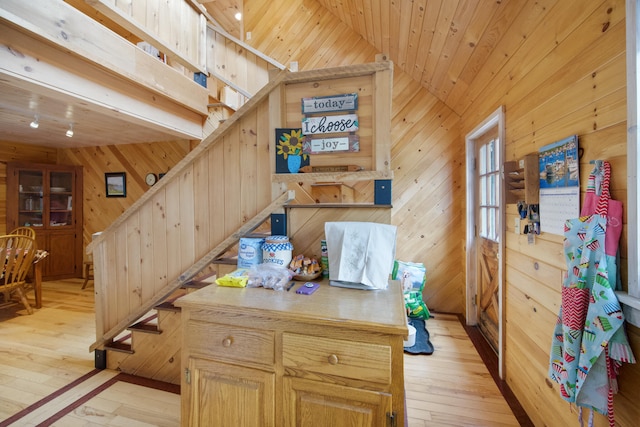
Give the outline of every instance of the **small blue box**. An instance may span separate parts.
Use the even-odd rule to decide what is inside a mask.
[[[277,214],[273,213],[271,216],[271,235],[280,235],[287,236],[287,218],[286,214]]]
[[[198,73],[194,73],[194,81],[202,86],[206,88],[207,86],[207,78],[205,74],[204,73],[196,72]]]
[[[391,205],[392,198],[391,197],[391,180],[375,180],[374,193],[374,205]]]

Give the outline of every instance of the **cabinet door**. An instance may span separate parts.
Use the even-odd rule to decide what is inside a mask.
[[[80,263],[76,256],[75,246],[76,244],[76,235],[73,229],[66,232],[60,232],[52,233],[47,236],[47,243],[46,248],[49,252],[49,256],[45,260],[46,262],[44,272],[47,278],[55,280],[61,278],[74,277],[78,263]]]
[[[192,357],[189,361],[190,384],[183,381],[183,391],[187,398],[183,398],[182,417],[182,425],[192,427],[229,426],[240,427],[275,427],[275,374],[254,369],[239,367]]]
[[[17,206],[17,218],[7,232],[16,227],[31,226],[36,228],[43,227],[45,219],[43,215],[44,211],[44,204],[43,200],[44,188],[44,173],[40,170],[17,170],[18,191]]]
[[[74,225],[73,199],[75,178],[75,171],[65,171],[55,170],[49,172],[47,193],[48,195],[48,221],[45,226],[52,227],[70,227]]]
[[[387,393],[367,390],[292,377],[284,377],[284,384],[285,426],[320,427],[386,427],[394,424],[391,420],[392,406],[392,396]]]

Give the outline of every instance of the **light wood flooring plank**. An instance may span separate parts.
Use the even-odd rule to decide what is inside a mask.
[[[457,317],[448,315],[435,314],[434,318],[427,320],[426,324],[434,350],[433,355],[405,355],[405,382],[409,427],[440,426],[518,426],[519,424],[471,342]]]
[[[43,283],[43,307],[30,316],[18,305],[0,310],[0,422],[67,386],[94,369],[94,355],[87,350],[95,338],[95,324],[92,285],[81,291],[82,279],[73,279]],[[456,315],[438,314],[426,322],[435,351],[432,355],[405,355],[405,384],[409,427],[446,426],[518,426],[515,418]],[[78,384],[12,424],[12,426],[35,426],[104,384],[105,388],[55,422],[53,426],[180,426],[180,395],[117,380],[117,371],[104,370]],[[33,293],[28,295],[33,303]]]

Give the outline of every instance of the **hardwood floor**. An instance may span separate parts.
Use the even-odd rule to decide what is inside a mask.
[[[107,370],[95,371],[93,355],[88,349],[95,339],[93,308],[93,287],[81,290],[82,278],[43,283],[43,307],[30,316],[20,304],[0,309],[0,421],[0,426],[97,426],[106,425],[129,426],[178,426],[180,418],[180,397],[174,386],[153,382]],[[521,425],[504,398],[457,316],[437,314],[426,322],[435,350],[432,355],[405,355],[405,384],[409,427],[440,426],[514,426]]]

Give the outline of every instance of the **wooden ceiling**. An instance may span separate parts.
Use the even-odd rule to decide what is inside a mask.
[[[382,0],[370,2],[359,0],[317,0],[333,14],[359,34],[379,51],[388,54],[394,65],[410,75],[424,87],[459,114],[463,112],[459,102],[464,90],[470,86],[487,59],[491,57],[504,35],[525,5],[526,0]]]
[[[507,37],[512,45],[523,42],[513,36],[526,37],[518,32],[517,25],[527,21],[527,14],[544,13],[544,2],[528,2],[524,0],[379,0],[375,1],[351,0],[308,0],[317,1],[381,52],[389,55],[395,66],[403,70],[459,114],[463,114],[471,101],[470,89],[481,69],[486,72],[485,62],[493,60],[497,64],[509,54]],[[91,116],[98,113],[83,110],[81,103],[74,104],[61,99],[50,99],[47,94],[29,92],[29,88],[18,88],[3,80],[0,84],[0,127],[2,140],[55,146],[98,145],[115,142],[142,142],[170,140],[170,136],[109,117]],[[243,9],[243,0],[189,0],[202,6],[226,31],[240,39],[245,39],[246,33],[243,24],[233,16]],[[24,104],[35,101],[50,106],[52,121],[50,131],[38,133],[38,137],[28,125],[33,119],[32,113],[25,114]],[[63,135],[68,125],[66,118],[53,119],[61,110],[73,110],[76,132],[95,136],[84,139],[67,138]],[[49,119],[46,111],[40,119],[43,124]]]

